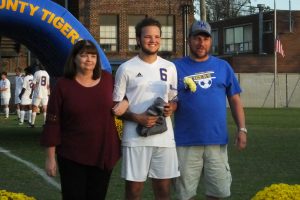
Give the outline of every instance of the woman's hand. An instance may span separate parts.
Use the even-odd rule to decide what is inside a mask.
[[[56,147],[52,146],[54,147],[48,147],[46,150],[46,157],[45,166],[45,170],[48,176],[52,177],[56,176],[57,172],[57,164],[55,156]]]
[[[45,165],[45,169],[48,176],[52,177],[56,176],[57,172],[57,163],[55,158],[51,158],[47,157],[46,160]]]
[[[116,104],[112,109],[113,113],[114,113],[114,115],[118,116],[122,116],[127,110],[129,105],[128,101],[125,99],[121,101]]]

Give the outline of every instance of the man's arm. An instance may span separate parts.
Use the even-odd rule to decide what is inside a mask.
[[[21,99],[25,91],[25,87],[24,89],[23,87],[19,95],[19,99]]]
[[[31,91],[29,96],[31,100],[32,98],[33,92],[34,90],[32,86]]]
[[[123,99],[122,101],[118,102],[114,102],[114,107],[112,108],[112,112],[117,116],[125,120],[132,121],[142,125],[146,127],[150,127],[154,126],[158,118],[157,116],[152,116],[147,114],[146,112],[139,114],[134,113],[127,110],[128,108],[128,103],[127,99]]]
[[[168,103],[164,106],[164,116],[167,117],[171,116],[176,110],[177,108],[177,103],[176,101],[172,101]]]
[[[238,129],[237,132],[236,139],[235,141],[238,149],[241,150],[245,148],[246,148],[247,142],[247,136],[245,130],[242,129],[246,127],[245,124],[245,116],[243,107],[239,94],[235,94],[234,96],[228,97],[228,99],[231,110],[232,115],[234,120],[236,124]]]
[[[122,115],[122,118],[126,120],[135,122],[142,125],[142,126],[147,127],[151,127],[155,125],[157,120],[158,120],[158,116],[152,116],[147,114],[146,112],[139,114],[128,111]]]
[[[2,92],[8,90],[8,88],[0,88],[1,93]]]

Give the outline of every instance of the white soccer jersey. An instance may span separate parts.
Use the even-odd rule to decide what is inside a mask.
[[[3,78],[0,82],[0,86],[1,90],[4,89],[8,89],[7,90],[3,91],[1,91],[1,98],[11,98],[10,83],[10,81],[6,78],[4,81]]]
[[[33,93],[34,98],[43,98],[48,97],[49,91],[50,81],[49,74],[44,70],[38,70],[34,75],[33,80],[34,86],[35,84],[34,95]]]
[[[15,96],[18,96],[20,94],[23,87],[23,77],[21,76],[15,76]]]
[[[33,76],[31,75],[26,75],[23,82],[23,87],[21,87],[25,89],[25,90],[22,96],[22,100],[23,98],[26,99],[30,99],[30,95],[32,90],[33,84]]]
[[[174,64],[160,57],[152,64],[146,63],[137,56],[122,64],[116,72],[115,85],[113,96],[113,100],[117,102],[121,101],[126,96],[129,102],[129,111],[136,113],[142,113],[146,111],[149,106],[153,104],[154,100],[158,97],[162,98],[167,102],[177,95],[177,76],[176,69]],[[124,125],[122,143],[123,146],[147,146],[170,147],[175,147],[174,134],[172,124],[170,117],[166,118],[168,130],[164,133],[146,137],[139,136],[136,131],[137,123],[130,121],[125,121]]]

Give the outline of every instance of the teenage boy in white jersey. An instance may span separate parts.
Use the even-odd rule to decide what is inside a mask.
[[[122,169],[121,176],[126,180],[125,199],[133,200],[142,198],[141,196],[144,184],[148,175],[152,180],[152,186],[154,191],[155,199],[170,199],[170,187],[171,179],[179,176],[178,164],[175,145],[174,136],[170,115],[173,113],[177,106],[176,102],[172,101],[176,97],[177,77],[176,70],[174,64],[162,58],[157,55],[160,45],[161,38],[161,25],[157,20],[150,18],[146,18],[136,25],[136,37],[137,43],[140,48],[139,54],[120,66],[116,73],[115,88],[113,96],[115,102],[119,102],[127,97],[129,104],[128,111],[123,115],[124,121],[124,125],[122,143]],[[164,116],[166,117],[167,131],[162,133],[145,137],[140,136],[137,132],[137,126],[152,127],[156,124],[158,117],[148,115],[146,111],[153,103],[157,97],[161,97],[166,103],[164,107]]]
[[[35,123],[36,115],[39,106],[42,105],[42,107],[44,122],[45,124],[48,101],[49,97],[48,99],[50,88],[50,79],[49,75],[45,70],[43,65],[39,64],[38,66],[39,70],[35,72],[33,78],[33,82],[32,109],[32,118],[30,126],[31,127],[33,128]]]
[[[1,104],[4,109],[5,115],[5,119],[8,119],[9,115],[9,103],[11,96],[10,86],[10,82],[7,78],[7,71],[6,73],[5,71],[1,73],[0,89],[1,95]]]
[[[22,68],[18,67],[15,70],[16,75],[15,76],[15,103],[16,111],[19,121],[20,119],[20,105],[21,101],[19,97],[20,92],[21,93],[23,86],[23,78],[21,74]]]
[[[23,125],[24,121],[25,114],[27,114],[29,118],[28,120],[30,124],[31,122],[31,103],[32,105],[31,93],[33,85],[32,80],[33,82],[32,69],[31,67],[28,67],[24,69],[26,77],[25,75],[23,82],[23,86],[20,95],[19,93],[19,97],[21,100],[21,104],[20,109],[21,107],[20,116],[20,120],[19,125]]]

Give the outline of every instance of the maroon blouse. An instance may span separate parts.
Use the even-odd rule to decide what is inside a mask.
[[[97,166],[102,169],[112,169],[120,157],[120,141],[117,133],[113,115],[111,109],[113,106],[112,96],[113,90],[113,78],[108,72],[102,71],[100,82],[96,86],[90,87],[85,87],[79,84],[77,81],[64,78],[59,79],[55,87],[50,96],[47,113],[47,118],[41,139],[41,144],[47,147],[56,146],[56,152],[61,156],[84,165]]]

